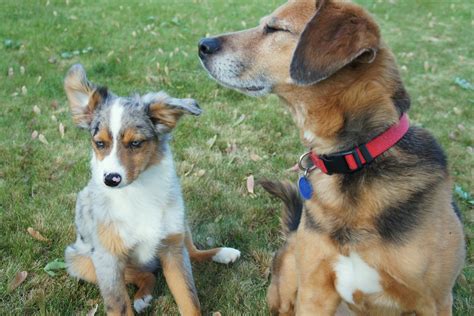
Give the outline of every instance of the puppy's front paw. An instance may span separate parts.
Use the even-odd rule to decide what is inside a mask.
[[[134,308],[137,313],[140,313],[144,311],[145,309],[151,305],[150,303],[152,299],[152,297],[151,295],[147,295],[142,298],[134,300]]]
[[[212,257],[213,261],[220,263],[226,264],[235,262],[240,256],[240,251],[236,249],[232,248],[222,247],[217,254]]]

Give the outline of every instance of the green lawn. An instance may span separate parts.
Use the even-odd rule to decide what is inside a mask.
[[[206,76],[197,59],[197,41],[207,34],[216,34],[252,26],[282,2],[274,0],[166,0],[128,1],[0,0],[0,314],[84,314],[98,302],[101,315],[103,307],[97,286],[75,282],[62,270],[53,278],[43,271],[44,265],[57,258],[62,260],[64,247],[74,240],[73,213],[76,193],[88,182],[89,143],[87,133],[75,128],[71,120],[62,86],[63,77],[70,64],[83,62],[92,81],[106,85],[119,94],[165,90],[174,96],[196,98],[206,113],[198,118],[186,118],[176,131],[173,146],[195,240],[203,247],[226,245],[241,249],[243,256],[239,262],[228,267],[216,264],[194,264],[194,274],[204,314],[220,311],[224,315],[268,315],[265,299],[271,255],[281,243],[278,215],[281,206],[257,187],[255,195],[247,194],[246,176],[296,179],[297,175],[287,170],[304,150],[300,143],[290,115],[275,97],[252,99],[220,87]],[[473,205],[468,202],[473,183],[474,91],[454,84],[456,76],[474,82],[473,1],[389,0],[359,0],[374,14],[381,25],[385,39],[396,53],[408,91],[412,98],[411,119],[433,132],[448,152],[454,182],[460,187],[456,196],[463,212],[469,251],[466,266],[455,289],[455,315],[473,315],[474,246],[471,241],[474,233]],[[151,313],[177,315],[177,308],[164,282],[160,276]],[[26,281],[13,291],[8,291],[8,285],[18,271],[29,271]],[[26,231],[31,226],[48,238],[49,242],[36,241]],[[33,130],[45,136],[48,145],[32,138]],[[61,122],[66,128],[62,139],[58,127]]]

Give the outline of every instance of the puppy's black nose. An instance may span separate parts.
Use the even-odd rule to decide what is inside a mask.
[[[220,50],[221,48],[221,41],[217,38],[205,38],[201,39],[198,45],[199,49],[199,52],[200,56],[204,56],[213,54]]]
[[[108,173],[110,174],[106,174],[104,178],[104,182],[107,186],[111,187],[115,187],[119,185],[122,179],[120,175],[116,173]]]

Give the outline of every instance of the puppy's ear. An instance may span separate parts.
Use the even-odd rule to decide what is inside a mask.
[[[71,67],[66,76],[64,82],[64,86],[74,121],[79,127],[88,128],[92,120],[92,116],[97,107],[104,102],[108,95],[107,88],[97,87],[87,79],[86,73],[82,65],[76,64]]]
[[[147,94],[142,99],[143,103],[147,105],[148,113],[158,132],[161,133],[167,133],[176,127],[178,120],[181,118],[183,114],[190,114],[198,116],[202,113],[202,111],[197,102],[193,99],[181,99],[170,97],[165,93],[161,92],[159,93]]]
[[[316,83],[329,77],[348,64],[357,59],[358,62],[370,63],[374,61],[380,44],[380,32],[378,26],[368,14],[361,8],[349,3],[335,2],[328,0],[318,0],[315,15],[307,24],[301,36],[294,53],[290,68],[290,76],[297,84],[308,85]]]

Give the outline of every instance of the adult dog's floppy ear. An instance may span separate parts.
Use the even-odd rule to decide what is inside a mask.
[[[142,97],[142,102],[147,105],[148,114],[150,118],[155,125],[156,129],[159,133],[168,133],[175,127],[178,121],[182,116],[184,114],[191,114],[196,116],[200,115],[202,111],[197,102],[193,99],[188,98],[184,99],[173,98],[162,92],[157,93],[150,93]]]
[[[80,127],[84,128],[88,128],[92,120],[92,116],[98,105],[104,102],[108,95],[107,88],[97,87],[87,79],[86,72],[82,65],[76,64],[71,67],[66,76],[64,82],[64,86],[68,99],[74,122]]]
[[[317,0],[316,13],[306,26],[300,38],[294,53],[290,68],[290,74],[295,83],[302,85],[308,85],[316,83],[329,77],[342,68],[356,59],[360,62],[370,63],[375,59],[380,43],[380,32],[377,25],[370,16],[361,8],[349,3],[339,2],[334,2],[330,0]]]

